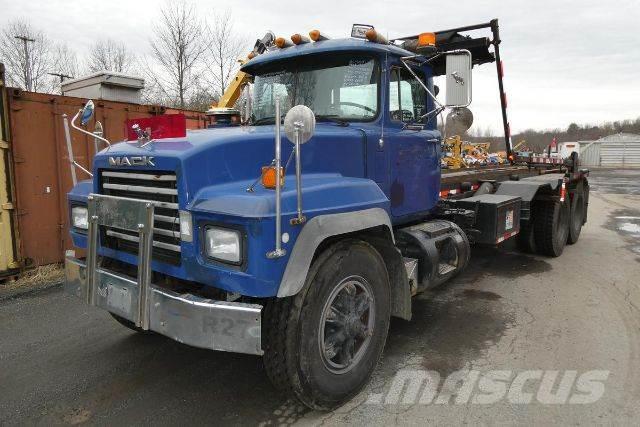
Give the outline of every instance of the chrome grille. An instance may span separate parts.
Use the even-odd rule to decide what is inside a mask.
[[[155,206],[153,245],[153,259],[174,264],[180,264],[180,230],[178,204],[177,178],[175,173],[155,171],[151,172],[135,171],[123,171],[103,170],[100,174],[100,182],[101,194],[130,198],[152,202]],[[137,233],[111,227],[104,227],[101,234],[104,246],[115,249],[137,254],[139,239]]]

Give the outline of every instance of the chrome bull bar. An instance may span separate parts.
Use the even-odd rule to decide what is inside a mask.
[[[261,305],[213,300],[189,294],[180,294],[154,286],[151,282],[151,265],[154,213],[153,203],[128,198],[91,194],[88,200],[89,221],[87,255],[86,262],[75,257],[74,251],[67,251],[65,259],[65,287],[68,292],[84,299],[87,304],[97,306],[132,322],[141,329],[154,331],[191,346],[216,350],[255,354],[262,354],[261,341]],[[99,230],[101,226],[112,227],[139,232],[138,274],[135,279],[98,266],[98,254]]]

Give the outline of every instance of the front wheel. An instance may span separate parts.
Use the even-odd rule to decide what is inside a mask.
[[[355,396],[366,384],[374,370],[382,353],[388,332],[390,313],[390,292],[387,270],[379,253],[369,243],[349,239],[329,247],[313,264],[304,287],[295,297],[271,300],[265,308],[264,364],[268,375],[276,387],[291,392],[304,404],[313,409],[326,410],[333,409]]]

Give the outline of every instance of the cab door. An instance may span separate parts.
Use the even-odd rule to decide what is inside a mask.
[[[426,213],[434,208],[438,200],[440,181],[439,159],[440,155],[440,136],[433,125],[427,126],[420,118],[430,106],[425,91],[415,77],[404,68],[399,66],[390,68],[389,83],[389,98],[388,125],[384,139],[390,153],[390,197],[392,214],[395,220],[410,219],[414,216]],[[417,69],[418,76],[424,77]]]

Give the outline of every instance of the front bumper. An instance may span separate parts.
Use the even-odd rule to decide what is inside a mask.
[[[150,203],[124,198],[91,194],[89,198],[89,221],[87,256],[86,261],[76,258],[74,251],[68,251],[65,257],[65,290],[81,298],[89,304],[100,307],[131,322],[143,330],[151,330],[188,345],[208,349],[261,355],[261,305],[211,300],[190,294],[180,294],[151,284],[151,250],[154,206]],[[132,278],[98,266],[98,229],[100,225],[114,226],[119,228],[139,231],[138,278]]]
[[[181,294],[158,288],[152,285],[149,290],[149,330],[159,333],[182,343],[196,347],[215,350],[261,355],[261,305],[251,304],[210,300],[189,294]],[[93,305],[97,306],[136,324],[140,294],[138,283],[133,279],[98,267],[96,271],[96,290]],[[73,251],[68,251],[65,261],[65,291],[86,301],[88,296],[86,263],[82,260],[75,258]]]

